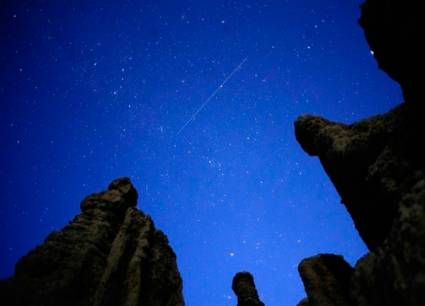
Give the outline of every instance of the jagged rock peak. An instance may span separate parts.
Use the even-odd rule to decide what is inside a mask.
[[[108,190],[88,196],[81,204],[82,213],[78,215],[63,229],[48,236],[44,243],[33,250],[18,262],[15,269],[15,274],[12,278],[0,282],[0,300],[4,305],[15,306],[137,306],[145,305],[162,306],[184,306],[182,291],[182,281],[176,265],[176,256],[168,244],[166,236],[160,231],[156,229],[151,218],[135,208],[137,201],[137,192],[128,178],[119,178],[110,184]]]
[[[232,288],[238,298],[238,306],[264,306],[264,303],[260,301],[255,285],[254,279],[252,275],[248,272],[239,272],[234,276],[232,284]]]
[[[124,211],[130,207],[135,207],[137,204],[138,195],[136,190],[132,184],[129,178],[123,177],[113,180],[110,184],[107,191],[102,192],[98,193],[94,193],[85,198],[81,203],[80,207],[83,212],[89,209],[96,208],[102,208],[115,210],[120,211]]]

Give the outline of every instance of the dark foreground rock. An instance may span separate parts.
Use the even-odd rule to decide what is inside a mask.
[[[425,128],[422,124],[422,115],[413,105],[403,104],[384,115],[375,116],[351,125],[340,124],[315,116],[303,116],[298,119],[295,124],[296,137],[305,151],[311,155],[319,157],[323,166],[339,193],[342,201],[348,209],[361,236],[369,248],[373,250],[382,244],[389,234],[400,208],[400,202],[424,176],[424,164],[425,148],[422,144],[425,140]]]
[[[296,123],[296,134],[298,140],[306,152],[320,158],[321,163],[337,189],[361,236],[371,251],[358,261],[351,277],[342,286],[349,287],[350,305],[425,305],[425,144],[425,127],[422,113],[412,104],[403,104],[386,114],[373,117],[351,125],[338,124],[316,116],[301,116]],[[314,296],[323,294],[317,288],[309,290],[309,282],[303,278],[309,298],[309,305],[332,305],[313,302]],[[323,270],[327,266],[321,263]],[[334,305],[345,305],[336,302]],[[339,290],[337,287],[329,290]]]
[[[425,305],[425,116],[422,83],[420,76],[423,46],[424,28],[418,1],[376,0],[367,0],[362,7],[361,24],[380,67],[402,86],[406,102],[385,114],[372,117],[350,125],[337,123],[320,117],[307,115],[300,117],[295,124],[296,137],[304,150],[312,156],[318,156],[325,170],[335,186],[352,218],[361,237],[371,251],[358,261],[353,269],[340,258],[321,255],[304,260],[299,267],[308,297],[301,305],[340,305],[373,306]]]
[[[238,298],[238,302],[237,306],[264,306],[264,305],[259,298],[255,285],[253,276],[248,272],[239,272],[234,276],[232,284],[232,288]]]
[[[352,267],[340,256],[329,254],[323,254],[305,259],[299,264],[299,272],[303,281],[308,297],[308,301],[305,301],[306,305],[326,306],[331,305],[345,306],[350,305],[349,292],[349,282],[353,272]]]
[[[122,178],[112,182],[107,191],[90,195],[81,204],[82,213],[77,216],[61,231],[50,234],[42,245],[34,249],[17,263],[15,274],[12,278],[0,282],[0,300],[2,305],[19,306],[58,306],[90,306],[136,306],[140,305],[159,306],[183,306],[182,283],[176,264],[176,257],[163,233],[155,228],[152,219],[136,209],[137,193],[128,178]]]
[[[361,237],[371,250],[352,267],[339,255],[323,254],[304,259],[298,267],[308,296],[298,306],[425,306],[425,111],[422,69],[424,26],[422,2],[414,0],[367,0],[362,7],[361,25],[380,68],[401,85],[406,102],[385,114],[376,116],[348,125],[309,115],[300,117],[295,124],[296,138],[308,154],[318,157],[341,197]],[[128,179],[120,179],[111,183],[107,191],[89,196],[81,204],[81,214],[62,230],[49,236],[43,244],[32,251],[17,263],[15,277],[0,282],[0,305],[21,306],[139,306],[183,306],[182,282],[176,266],[176,258],[163,233],[155,229],[151,219],[136,209],[137,193]],[[238,298],[238,306],[262,306],[251,274],[243,271],[234,277],[232,287]]]
[[[425,92],[423,89],[424,82],[422,65],[425,48],[422,42],[424,36],[425,20],[423,17],[423,2],[415,0],[367,0],[362,6],[362,15],[360,19],[360,24],[364,30],[366,38],[380,68],[384,70],[387,74],[401,85],[406,102],[424,103]]]

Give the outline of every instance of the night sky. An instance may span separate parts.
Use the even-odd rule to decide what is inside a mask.
[[[157,226],[166,233],[176,254],[184,285],[184,295],[188,306],[237,305],[230,284],[236,271],[247,270],[253,273],[261,297],[267,306],[294,305],[305,295],[297,270],[301,258],[323,252],[341,253],[351,264],[367,251],[350,218],[318,160],[306,155],[295,140],[293,122],[302,113],[313,113],[347,123],[390,109],[402,100],[398,86],[379,70],[358,23],[360,0],[217,1],[178,1],[152,0],[128,1],[1,0],[0,8],[0,278],[11,276],[16,261],[44,239],[49,232],[60,229],[79,212],[79,203],[87,194],[105,189],[112,179],[129,175],[139,192],[139,208],[152,216]]]

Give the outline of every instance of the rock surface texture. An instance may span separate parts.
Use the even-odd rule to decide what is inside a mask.
[[[232,284],[232,288],[238,298],[238,302],[237,306],[265,306],[260,300],[256,289],[253,276],[248,272],[239,272],[234,276]]]
[[[335,186],[357,229],[370,251],[351,268],[342,258],[334,255],[320,255],[304,260],[299,267],[308,298],[299,305],[319,306],[324,305],[388,306],[393,305],[425,305],[425,109],[422,100],[424,96],[419,75],[423,53],[423,44],[419,42],[424,36],[423,18],[419,16],[419,1],[383,0],[367,0],[362,6],[361,25],[380,67],[401,85],[406,101],[386,114],[375,116],[350,125],[337,123],[316,116],[302,115],[295,123],[296,136],[303,149],[312,156],[318,156],[325,170]]]
[[[61,231],[50,234],[42,245],[36,248],[18,262],[15,269],[15,274],[12,278],[0,282],[0,298],[2,305],[15,306],[48,306],[53,305],[72,306],[135,306],[139,305],[160,306],[183,306],[182,283],[176,264],[176,256],[168,244],[166,236],[160,231],[156,230],[150,217],[136,209],[137,193],[128,178],[121,178],[112,182],[107,191],[90,195],[81,204],[82,213],[78,215]]]

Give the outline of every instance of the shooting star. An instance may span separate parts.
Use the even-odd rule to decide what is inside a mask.
[[[192,115],[183,125],[179,130],[176,135],[177,136],[195,119],[198,113],[202,111],[203,108],[209,103],[211,99],[215,97],[215,96],[233,76],[237,71],[241,69],[242,65],[247,61],[247,57],[245,57],[239,64],[224,80],[210,95],[200,106]]]

